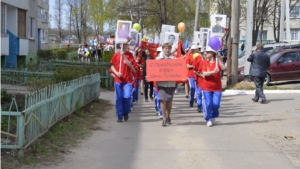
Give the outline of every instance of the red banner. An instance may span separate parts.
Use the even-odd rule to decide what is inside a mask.
[[[147,67],[146,66],[147,77],[147,81],[182,81],[186,79],[187,72],[186,63],[185,59],[176,59],[172,60],[148,60],[146,61]]]
[[[144,42],[142,42],[142,50],[146,50],[145,49],[149,50],[150,54],[150,55],[154,57],[155,60],[156,56],[156,51],[159,46],[159,44]]]

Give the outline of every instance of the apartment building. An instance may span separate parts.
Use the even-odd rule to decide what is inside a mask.
[[[48,31],[48,22],[49,0],[2,0],[1,5],[1,66],[9,68],[15,68],[19,66],[24,66],[31,63],[37,63],[37,50],[44,49],[48,49],[47,35]]]

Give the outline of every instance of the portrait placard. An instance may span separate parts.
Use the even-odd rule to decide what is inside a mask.
[[[217,36],[222,37],[225,32],[224,28],[226,27],[226,15],[211,15],[210,19],[211,23],[211,36]]]
[[[175,26],[173,25],[168,25],[162,24],[162,26],[160,36],[160,43],[162,46],[163,43],[167,43],[165,42],[164,41],[165,37],[165,33],[168,32],[170,33],[173,32],[175,33]]]
[[[130,49],[134,49],[136,45],[136,44],[138,41],[138,32],[136,30],[132,29],[130,34],[130,38],[129,45]]]
[[[173,52],[178,45],[179,35],[179,34],[174,32],[166,32],[165,35],[164,43],[170,43],[172,46],[172,50]]]
[[[117,23],[117,27],[116,31],[117,30],[116,34],[115,38],[116,36],[116,41],[123,43],[127,42],[127,37],[129,36],[130,38],[131,32],[131,28],[132,22],[130,21],[118,20]]]

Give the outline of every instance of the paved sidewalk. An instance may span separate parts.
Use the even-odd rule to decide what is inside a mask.
[[[198,169],[292,169],[296,168],[284,154],[269,144],[262,138],[252,131],[264,122],[258,120],[261,116],[274,113],[288,110],[293,111],[300,108],[299,102],[300,98],[300,94],[270,94],[266,95],[268,103],[263,105],[259,103],[253,103],[251,100],[252,95],[227,96],[223,96],[220,117],[214,127],[207,127],[203,119],[203,114],[196,111],[196,107],[190,108],[187,100],[181,90],[180,93],[175,95],[173,107],[173,111],[171,116],[172,124],[166,127],[161,126],[162,122],[155,114],[154,103],[150,101],[145,104],[141,98],[139,104],[134,107],[128,122],[117,123],[114,109],[107,113],[107,118],[100,121],[103,131],[95,131],[91,137],[82,142],[81,146],[72,150],[72,153],[65,156],[65,161],[54,166],[48,167],[43,167],[43,169],[64,169],[68,168],[77,169],[118,169],[122,168],[127,169]],[[113,102],[114,96],[113,92],[101,92],[101,99],[109,99]]]

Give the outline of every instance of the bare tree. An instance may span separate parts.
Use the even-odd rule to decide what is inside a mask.
[[[62,0],[56,0],[55,3],[55,5],[54,10],[55,8],[54,20],[58,29],[58,33],[60,42],[61,44],[62,38],[62,14],[63,16],[62,10],[63,4]]]

